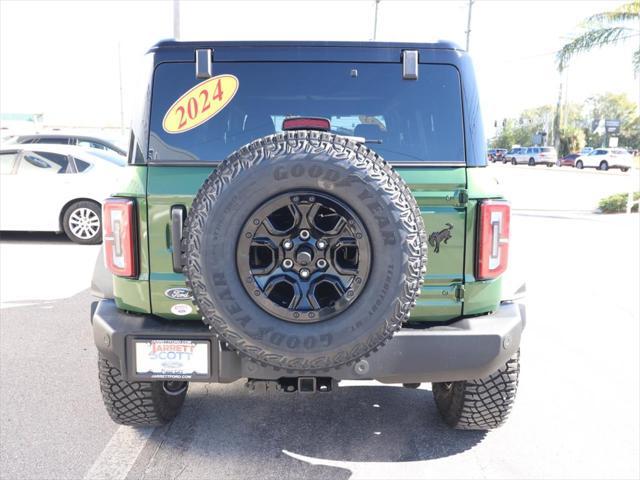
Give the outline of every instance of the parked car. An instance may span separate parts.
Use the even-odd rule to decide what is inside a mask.
[[[503,163],[509,162],[515,165],[522,162],[518,160],[525,157],[527,148],[525,147],[515,147],[508,151],[504,156]]]
[[[575,167],[579,169],[586,168],[594,168],[605,171],[611,168],[617,168],[624,172],[628,171],[632,165],[633,156],[627,150],[620,148],[598,148],[585,155],[580,155],[575,161]]]
[[[526,317],[520,291],[503,290],[502,276],[508,267],[510,207],[486,171],[485,144],[475,117],[480,102],[469,54],[446,41],[432,44],[297,42],[176,42],[169,39],[149,49],[149,90],[133,123],[131,145],[140,155],[136,165],[127,165],[117,194],[104,202],[104,262],[97,261],[93,293],[100,298],[92,307],[92,328],[98,354],[99,382],[106,410],[115,422],[126,425],[159,425],[177,417],[191,382],[228,383],[244,378],[251,389],[309,394],[329,395],[340,380],[377,380],[416,389],[422,382],[431,382],[435,405],[447,424],[458,429],[488,430],[502,425],[514,404],[520,368],[519,348]],[[201,414],[229,414],[222,408]]]
[[[575,167],[575,163],[576,159],[581,155],[578,153],[573,153],[566,155],[558,160],[555,164],[559,167],[564,166],[568,166]]]
[[[0,231],[46,231],[65,232],[72,241],[83,244],[93,244],[101,242],[101,205],[103,200],[111,194],[122,168],[119,164],[121,157],[111,153],[112,159],[106,160],[76,146],[28,144],[11,146],[0,151]]]
[[[554,147],[548,147],[532,147],[522,148],[520,152],[512,156],[511,163],[515,165],[518,164],[527,164],[530,166],[535,166],[541,164],[548,165],[546,166],[551,167],[558,161],[557,153]]]
[[[42,144],[46,144],[75,145],[81,147],[110,151],[122,156],[126,157],[127,153],[125,150],[110,142],[97,137],[80,135],[66,134],[34,134],[30,135],[21,135],[13,137],[8,143],[15,144],[31,144],[35,143]]]
[[[490,161],[494,163],[497,162],[502,162],[507,151],[506,149],[502,149],[498,148],[499,149],[490,149],[488,152],[488,161]]]

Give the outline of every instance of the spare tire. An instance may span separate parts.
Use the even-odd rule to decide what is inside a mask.
[[[310,372],[334,368],[363,358],[383,345],[406,321],[420,291],[426,264],[426,234],[417,203],[399,175],[372,150],[345,137],[322,132],[299,130],[266,136],[247,145],[232,154],[211,174],[197,193],[186,219],[184,242],[184,270],[196,304],[205,321],[230,347],[262,364],[297,372]]]

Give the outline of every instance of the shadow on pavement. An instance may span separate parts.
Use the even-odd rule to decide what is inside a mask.
[[[0,241],[3,243],[32,243],[63,244],[72,244],[72,243],[67,236],[61,233],[47,232],[17,232],[13,231],[9,232],[5,231],[0,231]]]
[[[349,478],[354,463],[369,462],[415,462],[446,457],[466,451],[482,441],[486,432],[456,431],[443,424],[438,415],[430,391],[388,386],[356,386],[342,387],[332,394],[303,395],[274,392],[260,393],[246,391],[239,382],[230,386],[195,386],[189,394],[183,412],[170,426],[157,431],[149,442],[155,453],[145,469],[149,478],[183,472],[186,477],[201,478],[207,472],[198,470],[198,465],[206,465],[217,474],[210,477],[275,478]]]

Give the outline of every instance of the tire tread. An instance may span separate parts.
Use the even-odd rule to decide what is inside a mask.
[[[433,392],[438,410],[445,422],[456,429],[469,430],[489,430],[501,426],[506,420],[512,409],[515,399],[519,379],[520,365],[519,359],[520,355],[519,350],[506,362],[504,366],[488,376],[481,379],[453,382],[450,391],[447,390],[444,383],[433,383]]]
[[[108,413],[114,422],[122,425],[135,426],[158,426],[166,423],[176,416],[184,400],[186,393],[174,396],[169,396],[163,391],[162,382],[128,382],[123,379],[120,370],[100,354],[99,361],[99,372],[100,388],[105,406]]]
[[[185,223],[182,248],[182,263],[188,286],[192,290],[195,304],[203,319],[230,347],[264,366],[286,369],[293,372],[325,371],[366,358],[386,343],[409,317],[410,311],[415,305],[423,283],[428,249],[426,232],[418,204],[400,175],[385,161],[368,147],[341,136],[328,133],[302,130],[279,133],[258,139],[234,152],[207,178],[195,197]],[[378,186],[385,201],[393,204],[393,210],[398,215],[408,252],[405,259],[397,304],[393,314],[383,322],[377,331],[364,338],[356,345],[330,356],[322,355],[312,359],[308,359],[271,353],[248,339],[225,319],[207,293],[200,256],[200,247],[208,211],[227,185],[242,172],[280,153],[323,152],[339,156],[346,167],[355,174],[367,178]]]

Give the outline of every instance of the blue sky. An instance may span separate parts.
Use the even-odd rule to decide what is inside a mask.
[[[168,1],[59,1],[1,0],[0,7],[0,112],[43,112],[50,123],[86,126],[119,125],[118,44],[121,50],[125,119],[127,123],[135,104],[134,93],[140,59],[147,48],[158,40],[172,36],[172,3]],[[480,88],[487,134],[491,134],[494,120],[517,114],[522,109],[556,101],[560,78],[555,68],[554,53],[573,34],[578,33],[580,21],[591,14],[619,6],[621,1],[557,0],[476,0],[473,7],[470,50],[474,58]],[[193,1],[181,0],[181,30],[183,39],[247,40],[370,40],[373,34],[374,0],[336,1],[270,1]],[[421,41],[448,39],[464,45],[468,2],[464,0],[434,1],[382,0],[379,7],[378,40]],[[582,101],[588,96],[608,91],[625,93],[640,99],[640,80],[631,69],[631,54],[640,37],[615,48],[607,48],[578,57],[568,68],[564,80],[569,101]]]

